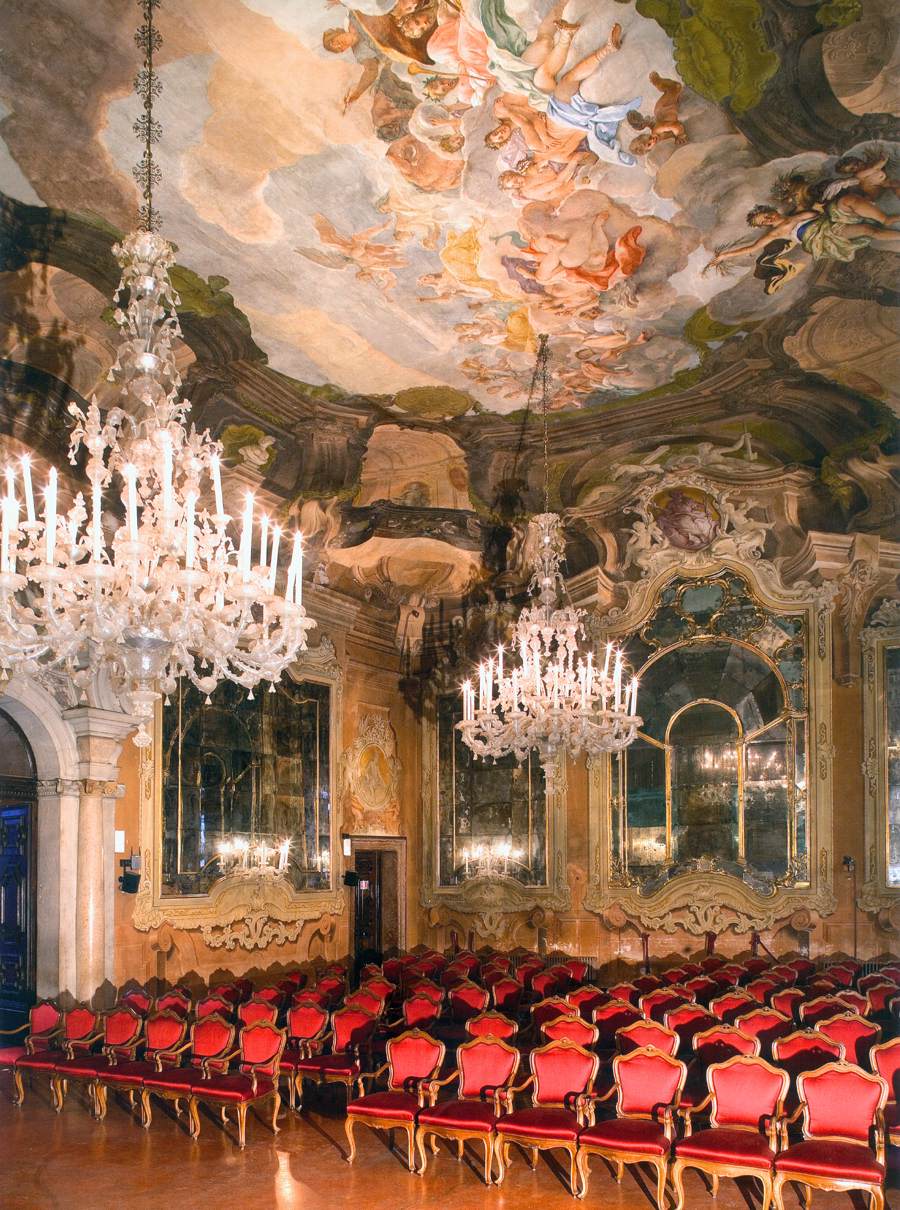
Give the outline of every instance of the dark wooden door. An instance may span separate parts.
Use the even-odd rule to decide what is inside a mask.
[[[34,786],[16,785],[11,781],[0,778],[0,1020],[4,1029],[23,1023],[34,1000],[35,965],[34,944]]]
[[[355,855],[355,870],[360,880],[355,889],[355,952],[357,956],[367,951],[382,951],[382,921],[381,852],[376,850],[356,850]]]

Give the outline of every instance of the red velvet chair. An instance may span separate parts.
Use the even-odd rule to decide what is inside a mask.
[[[420,1174],[424,1174],[427,1164],[425,1141],[430,1136],[433,1150],[435,1136],[456,1140],[458,1159],[462,1158],[466,1139],[480,1140],[484,1148],[484,1183],[491,1184],[496,1122],[502,1111],[501,1094],[508,1090],[517,1073],[521,1056],[518,1050],[495,1037],[476,1038],[457,1047],[457,1069],[444,1079],[431,1081],[425,1088],[430,1104],[419,1110],[417,1118],[416,1142],[420,1158]],[[435,1104],[435,1096],[439,1088],[448,1084],[458,1079],[457,1096],[452,1100]]]
[[[181,987],[177,986],[170,989],[158,997],[155,1006],[156,1013],[167,1012],[172,1012],[180,1016],[184,1019],[188,1018],[192,1010],[192,999],[190,993]]]
[[[683,1210],[685,1203],[683,1174],[686,1168],[697,1168],[712,1178],[712,1195],[717,1197],[720,1177],[755,1177],[763,1186],[763,1210],[768,1210],[773,1190],[773,1164],[778,1147],[784,1101],[789,1083],[789,1076],[758,1057],[736,1056],[707,1068],[709,1096],[694,1109],[685,1110],[685,1137],[675,1143],[672,1179],[677,1198],[676,1210]],[[709,1128],[692,1133],[692,1113],[709,1110]]]
[[[618,1030],[643,1019],[639,1010],[627,1002],[611,1000],[593,1010],[593,1022],[598,1028],[597,1050],[601,1054],[611,1055],[615,1050]]]
[[[530,1026],[535,1038],[539,1037],[544,1024],[560,1016],[569,1016],[574,1014],[574,1010],[566,998],[557,996],[552,996],[533,1004],[530,1011]]]
[[[553,977],[556,985],[554,994],[566,995],[571,988],[572,982],[568,966],[560,963],[556,963],[547,968],[547,974]]]
[[[130,989],[120,994],[118,1002],[128,1007],[140,1017],[146,1017],[154,1005],[154,998],[145,988],[139,987]]]
[[[695,1001],[701,1005],[706,1005],[719,994],[719,984],[714,980],[704,975],[685,980],[682,986],[693,995]]]
[[[667,985],[679,984],[686,978],[691,977],[682,966],[678,966],[662,972],[661,980],[662,984]]]
[[[591,1021],[594,1009],[610,1000],[608,992],[591,985],[584,985],[567,994],[566,999],[570,1006],[576,1010],[586,1021]]]
[[[253,996],[252,998],[239,1004],[237,1011],[238,1020],[241,1026],[247,1026],[261,1020],[275,1024],[278,1013],[277,1005],[259,996]]]
[[[806,981],[815,973],[816,968],[814,963],[808,959],[802,958],[797,958],[788,960],[787,965],[791,967],[797,972],[797,977],[801,982]]]
[[[443,1004],[445,993],[442,987],[429,980],[416,980],[408,990],[407,995],[413,995],[426,996],[439,1006]]]
[[[573,958],[565,961],[561,964],[567,971],[571,982],[578,986],[582,985],[587,977],[590,969],[588,963],[581,959]]]
[[[448,998],[451,1021],[458,1025],[463,1025],[468,1018],[483,1012],[487,1009],[490,999],[490,994],[485,989],[470,981],[456,986],[451,991]]]
[[[363,1008],[377,1018],[381,1018],[385,1011],[385,1001],[383,997],[378,995],[373,991],[364,988],[360,988],[347,996],[344,1001],[344,1007],[359,1007]]]
[[[885,1079],[864,1072],[851,1064],[836,1062],[798,1076],[798,1091],[801,1103],[793,1118],[802,1115],[803,1141],[788,1147],[775,1158],[774,1198],[777,1210],[784,1210],[783,1187],[788,1182],[814,1188],[837,1191],[862,1190],[869,1194],[872,1210],[884,1210],[885,1153],[883,1111],[889,1092]]]
[[[636,985],[632,982],[619,982],[607,988],[608,996],[612,999],[617,1000],[637,1006],[642,994],[651,994],[648,992],[642,993]],[[652,988],[651,992],[658,989]]]
[[[174,1054],[183,1044],[188,1028],[186,1020],[170,1010],[152,1012],[144,1021],[142,1058],[115,1056],[115,1062],[108,1065],[105,1070],[98,1070],[94,1093],[94,1102],[98,1119],[103,1121],[107,1112],[109,1087],[115,1092],[127,1092],[131,1109],[135,1106],[135,1094],[140,1094],[145,1078],[162,1071],[165,1065],[177,1066],[179,1055]]]
[[[771,996],[781,985],[778,980],[772,978],[767,975],[750,981],[745,985],[744,990],[760,1005],[767,1005]]]
[[[200,998],[197,1002],[195,1008],[195,1019],[200,1020],[208,1016],[216,1015],[228,1020],[233,1016],[234,1004],[231,999],[216,993],[212,993]]]
[[[837,992],[837,998],[845,1004],[849,1010],[864,1017],[868,1016],[873,1011],[868,996],[852,989],[848,989]]]
[[[536,971],[531,980],[531,994],[537,1000],[541,1000],[555,996],[561,991],[557,978],[548,970]]]
[[[219,998],[225,1001],[234,1008],[240,1001],[243,997],[241,985],[236,981],[232,981],[227,983],[218,985],[214,988],[210,988],[208,994]]]
[[[792,1020],[797,1019],[799,1005],[805,1002],[806,995],[803,989],[792,986],[775,991],[770,1000],[770,1006]]]
[[[511,1041],[519,1031],[517,1022],[495,1011],[489,1011],[468,1019],[465,1024],[466,1034],[471,1037],[493,1037],[505,1041]]]
[[[785,1105],[788,1116],[794,1114],[799,1104],[796,1079],[804,1072],[811,1071],[845,1057],[843,1045],[834,1042],[815,1030],[798,1030],[775,1040],[772,1047],[773,1061],[789,1074],[790,1086]]]
[[[67,1044],[65,1056],[59,1058],[55,1066],[52,1079],[55,1106],[57,1113],[62,1110],[70,1082],[88,1084],[90,1110],[94,1116],[100,1116],[98,1101],[98,1082],[103,1073],[116,1065],[117,1060],[134,1061],[141,1041],[143,1018],[127,1005],[119,1004],[103,1015],[97,1040],[101,1042],[100,1054],[89,1053],[85,1040],[77,1045]]]
[[[755,977],[770,969],[773,964],[769,959],[757,956],[752,956],[743,960],[743,965],[746,971],[753,977]]]
[[[98,1028],[100,1015],[84,1005],[77,1005],[64,1013],[61,1027],[54,1035],[54,1040],[58,1042],[59,1049],[37,1047],[16,1060],[13,1070],[15,1093],[14,1102],[21,1107],[24,1101],[23,1074],[44,1073],[49,1077],[52,1103],[56,1108],[56,1097],[53,1079],[56,1064],[60,1059],[76,1052],[89,1052],[102,1035]]]
[[[797,982],[798,974],[796,970],[791,966],[787,964],[779,964],[771,969],[769,973],[771,978],[776,979],[781,986],[790,986]]]
[[[661,1024],[664,1020],[666,1013],[684,1003],[692,1001],[692,997],[688,991],[679,989],[673,986],[648,993],[640,998],[639,1007],[642,1014],[646,1019],[656,1021]]]
[[[674,1129],[674,1115],[686,1077],[686,1065],[650,1046],[617,1056],[613,1061],[614,1087],[602,1096],[589,1100],[589,1124],[579,1132],[577,1140],[577,1163],[581,1180],[580,1197],[586,1197],[589,1178],[589,1158],[596,1154],[616,1165],[617,1181],[621,1181],[625,1165],[649,1163],[657,1170],[657,1210],[665,1210],[665,1190]],[[615,1118],[597,1123],[594,1119],[596,1102],[610,1098],[615,1093],[617,1098]]]
[[[269,1021],[259,1020],[241,1030],[238,1048],[226,1056],[229,1061],[237,1058],[237,1071],[213,1071],[207,1065],[192,1082],[189,1109],[192,1137],[196,1139],[200,1131],[199,1104],[204,1103],[218,1107],[224,1124],[228,1106],[234,1106],[237,1118],[239,1148],[243,1151],[246,1141],[246,1118],[250,1104],[257,1104],[271,1097],[273,1101],[271,1125],[273,1133],[278,1133],[277,1119],[281,1103],[279,1088],[280,1061],[285,1044],[285,1032]]]
[[[680,1048],[683,1054],[691,1049],[694,1036],[698,1033],[711,1028],[718,1024],[717,1018],[698,1004],[689,1004],[680,1005],[666,1013],[664,1020],[664,1024],[667,1029],[672,1030],[679,1036]]]
[[[287,1041],[281,1057],[281,1074],[287,1076],[289,1092],[289,1104],[292,1111],[296,1106],[297,1064],[308,1057],[328,1033],[329,1013],[324,1005],[308,1002],[293,1005],[287,1012]]]
[[[578,1015],[558,1017],[545,1023],[541,1028],[546,1041],[553,1041],[560,1040],[565,1038],[586,1049],[592,1048],[596,1043],[599,1031],[596,1026],[586,1022]]]
[[[843,988],[851,987],[861,967],[858,962],[850,960],[828,965],[825,970],[826,975],[837,982]]]
[[[519,1011],[524,994],[524,986],[516,979],[504,974],[493,986],[491,990],[491,995],[494,1008],[505,1014],[515,1016]]]
[[[717,954],[709,954],[701,960],[700,965],[705,974],[719,969],[727,963],[727,959]]]
[[[306,1057],[298,1059],[295,1065],[295,1107],[299,1110],[302,1106],[302,1085],[304,1080],[313,1080],[319,1085],[333,1083],[343,1084],[349,1101],[352,1089],[363,1069],[363,1060],[370,1056],[373,1037],[378,1020],[363,1008],[349,1007],[333,1011],[331,1019],[331,1031],[314,1047],[319,1050],[327,1042],[331,1043],[330,1053],[309,1053]]]
[[[815,996],[799,1006],[798,1013],[801,1024],[806,1028],[813,1028],[818,1022],[846,1011],[846,1005],[835,995]]]
[[[410,1173],[415,1171],[414,1146],[417,1114],[425,1105],[425,1086],[436,1078],[444,1059],[445,1044],[418,1030],[413,1030],[387,1041],[387,1062],[373,1073],[362,1073],[358,1080],[359,1096],[348,1103],[345,1129],[349,1146],[347,1162],[353,1164],[356,1154],[355,1127],[358,1123],[379,1130],[403,1130],[407,1135],[407,1162]],[[378,1079],[387,1074],[387,1089],[363,1095],[365,1081]]]
[[[895,1145],[900,1145],[900,1108],[897,1103],[900,1098],[900,1036],[887,1042],[873,1046],[870,1055],[870,1067],[873,1072],[885,1079],[889,1089],[888,1100],[884,1108],[885,1127],[888,1135],[889,1141]]]
[[[28,1022],[11,1030],[0,1030],[0,1037],[20,1037],[17,1044],[0,1047],[0,1070],[12,1070],[17,1060],[36,1051],[54,1047],[60,1034],[63,1017],[62,1010],[51,1000],[40,1000],[30,1009]]]
[[[346,980],[341,974],[326,974],[319,979],[315,986],[316,990],[327,997],[329,1006],[338,1005],[346,991]],[[261,995],[267,989],[262,989]]]
[[[420,1029],[426,1031],[438,1020],[440,1013],[440,1005],[427,995],[416,993],[406,998],[401,1005],[401,1014],[400,1018],[388,1024],[386,1028],[390,1030],[400,1030],[404,1032],[411,1029]]]
[[[658,976],[647,974],[635,977],[630,986],[636,988],[639,997],[659,989],[665,985],[663,983]]]
[[[495,1150],[498,1168],[497,1185],[501,1184],[510,1161],[510,1148],[513,1143],[530,1150],[532,1170],[536,1167],[538,1150],[561,1149],[568,1153],[570,1160],[570,1191],[577,1196],[577,1139],[582,1120],[577,1109],[579,1099],[592,1088],[600,1062],[596,1055],[567,1040],[559,1040],[535,1049],[530,1054],[531,1075],[522,1084],[510,1089],[506,1094],[508,1104],[513,1106],[515,1093],[531,1088],[532,1104],[530,1108],[514,1109],[497,1120]]]
[[[859,1066],[864,1069],[868,1069],[870,1050],[880,1041],[881,1031],[879,1026],[853,1012],[847,1012],[818,1022],[814,1030],[844,1047],[846,1060]]]
[[[893,981],[900,986],[900,964],[893,962],[886,964],[878,969],[878,975],[886,980]],[[857,983],[857,987],[862,981],[861,979]]]
[[[360,984],[360,988],[373,993],[383,999],[386,1003],[390,1003],[396,999],[398,990],[396,985],[385,977],[379,975],[364,980]]]
[[[672,1057],[677,1054],[680,1042],[678,1034],[658,1022],[649,1020],[639,1020],[618,1030],[616,1034],[616,1044],[619,1053],[624,1055],[638,1049],[654,1048]]]
[[[688,1073],[681,1096],[681,1105],[686,1109],[693,1110],[707,1098],[709,1093],[706,1074],[709,1067],[738,1055],[756,1057],[760,1051],[760,1042],[758,1038],[746,1035],[734,1027],[719,1023],[693,1036],[693,1056],[688,1063]]]
[[[709,1007],[710,1012],[721,1021],[730,1025],[741,1014],[750,1011],[757,1006],[755,1000],[741,989],[735,989],[711,1000]]]
[[[794,1026],[792,1020],[772,1008],[758,1007],[737,1017],[733,1023],[741,1032],[759,1038],[761,1045],[761,1053],[765,1056],[771,1055],[772,1044],[777,1038],[782,1037],[793,1031]]]
[[[891,1000],[897,995],[897,986],[891,980],[881,979],[877,982],[867,983],[864,988],[860,982],[860,990],[867,996],[871,1006],[871,1010],[874,1015],[884,1015],[888,1013]]]
[[[196,1020],[192,1026],[189,1041],[167,1051],[159,1065],[159,1070],[144,1076],[141,1092],[142,1125],[148,1130],[152,1121],[151,1096],[173,1102],[176,1114],[181,1114],[181,1101],[190,1101],[192,1083],[205,1071],[222,1073],[227,1070],[230,1053],[235,1034],[235,1026],[223,1017],[213,1014]],[[182,1055],[186,1055],[188,1061],[181,1066],[173,1065]],[[193,1137],[193,1121],[189,1114],[188,1128]]]
[[[480,961],[477,956],[470,951],[460,950],[454,957],[451,965],[460,967],[465,970],[468,978],[474,977],[480,969]]]

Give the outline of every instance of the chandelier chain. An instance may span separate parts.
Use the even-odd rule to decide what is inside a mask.
[[[135,77],[134,88],[142,102],[144,111],[133,124],[133,131],[143,146],[143,155],[132,170],[143,200],[139,215],[140,229],[146,232],[159,231],[160,217],[154,203],[154,187],[161,183],[162,175],[154,156],[153,147],[162,139],[162,125],[153,114],[153,102],[161,95],[162,85],[157,73],[154,56],[162,47],[162,37],[154,24],[154,11],[160,6],[160,0],[137,0],[145,22],[135,31],[135,43],[144,56],[143,65]]]

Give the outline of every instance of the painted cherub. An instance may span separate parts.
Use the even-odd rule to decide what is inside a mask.
[[[383,290],[391,289],[397,284],[393,269],[404,267],[407,262],[394,244],[374,244],[373,239],[390,228],[392,220],[348,235],[342,235],[324,215],[317,213],[313,217],[313,223],[322,243],[337,250],[331,253],[305,247],[296,247],[296,251],[311,261],[329,268],[344,268],[351,264],[355,266],[357,279],[364,282],[370,282]]]
[[[625,117],[627,121],[635,130],[644,131],[631,142],[629,150],[634,155],[644,155],[663,140],[672,139],[677,147],[688,143],[684,125],[679,119],[678,108],[684,86],[678,81],[664,78],[654,71],[649,74],[649,80],[660,93],[651,118],[636,110],[630,110]]]

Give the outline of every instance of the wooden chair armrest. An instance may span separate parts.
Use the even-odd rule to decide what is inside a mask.
[[[228,1064],[234,1058],[240,1055],[240,1049],[239,1047],[225,1055],[218,1055],[210,1056],[201,1061],[202,1080],[209,1080],[211,1076],[211,1064]]]
[[[424,1082],[425,1090],[431,1095],[435,1097],[437,1096],[438,1089],[448,1085],[458,1078],[459,1073],[458,1070],[454,1070],[445,1079],[432,1079]]]
[[[885,1117],[883,1109],[876,1110],[876,1117],[874,1127],[875,1151],[877,1160],[881,1165],[885,1164],[886,1132],[886,1128]]]
[[[0,1030],[0,1036],[11,1036],[28,1030],[29,1026],[28,1021],[18,1027],[12,1029]]]
[[[180,1046],[167,1051],[159,1051],[152,1057],[156,1067],[157,1072],[162,1070],[164,1060],[173,1060],[189,1049],[191,1045],[190,1041],[187,1041]]]
[[[508,1087],[506,1091],[510,1099],[517,1093],[526,1090],[534,1084],[534,1076],[529,1076],[522,1084]]]
[[[805,1103],[801,1102],[797,1109],[791,1115],[783,1117],[783,1125],[786,1127],[791,1125],[801,1119],[805,1107]]]
[[[700,1103],[695,1106],[683,1107],[677,1111],[684,1120],[685,1128],[685,1137],[690,1137],[693,1126],[692,1119],[693,1115],[701,1112],[709,1107],[713,1099],[712,1093],[709,1093]]]

